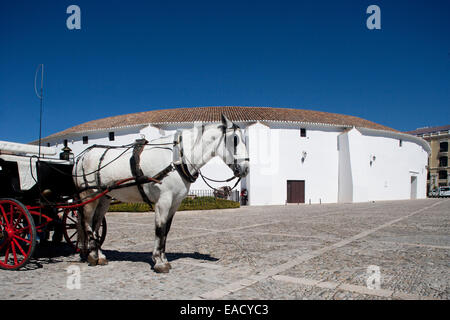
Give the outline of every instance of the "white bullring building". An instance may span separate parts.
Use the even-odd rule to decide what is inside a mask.
[[[287,203],[343,203],[426,198],[427,163],[430,147],[425,140],[357,117],[309,110],[259,107],[199,107],[158,110],[117,116],[91,121],[49,136],[42,140],[43,146],[55,146],[60,149],[66,144],[76,155],[92,144],[111,145],[124,145],[144,136],[148,140],[173,134],[177,129],[190,128],[199,123],[220,122],[222,113],[240,126],[244,133],[250,159],[250,170],[248,176],[242,180],[238,189],[247,188],[250,205],[279,205]],[[232,175],[231,171],[219,158],[215,158],[201,170],[204,175],[214,179],[226,179]],[[208,190],[201,178],[191,186],[191,190]],[[214,183],[215,188],[225,185]]]

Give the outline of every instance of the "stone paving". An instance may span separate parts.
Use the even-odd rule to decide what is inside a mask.
[[[107,266],[90,267],[79,261],[78,255],[72,254],[65,244],[50,248],[39,248],[36,257],[23,270],[15,271],[0,270],[0,280],[3,285],[0,294],[0,299],[450,299],[450,199],[420,200],[341,204],[270,206],[207,211],[177,212],[167,242],[168,257],[173,267],[169,274],[157,274],[152,271],[151,253],[153,246],[154,215],[150,213],[107,213],[108,233],[103,249],[110,262]],[[67,282],[72,267],[80,271],[80,289],[68,289]],[[379,268],[379,281],[367,284],[369,277],[374,277],[368,271],[369,266]]]

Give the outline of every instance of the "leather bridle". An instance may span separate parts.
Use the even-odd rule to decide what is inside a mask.
[[[200,175],[206,184],[212,189],[218,191],[218,190],[209,184],[206,180],[217,182],[228,182],[238,178],[237,182],[235,184],[232,189],[233,190],[237,185],[240,181],[242,177],[241,174],[236,174],[237,169],[239,165],[238,160],[249,161],[249,158],[237,158],[237,148],[238,144],[237,137],[234,133],[233,138],[233,144],[234,148],[233,153],[233,166],[234,175],[228,179],[222,180],[217,180],[211,179],[203,175],[200,170],[185,157],[183,146],[182,131],[178,129],[174,136],[173,149],[173,163],[175,167],[183,178],[185,178],[188,182],[192,183],[196,181],[199,175]],[[228,129],[223,125],[223,134],[220,138],[225,140],[225,147],[227,144],[227,138],[226,134]],[[235,131],[240,128],[234,124],[232,128],[235,134]],[[193,174],[189,169],[189,164],[195,170]],[[202,134],[204,130],[204,126],[202,126]]]

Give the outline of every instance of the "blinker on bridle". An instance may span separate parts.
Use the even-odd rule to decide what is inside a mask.
[[[234,149],[233,152],[234,157],[233,161],[234,165],[237,165],[237,161],[240,160],[236,157],[237,155],[237,146],[239,142],[236,134],[236,130],[240,128],[235,124],[233,122],[232,128],[234,133],[233,138]],[[227,135],[226,137],[227,130],[228,128],[224,125],[223,124],[222,128],[224,136],[225,142],[225,147],[227,144]],[[247,161],[251,160],[248,158],[242,158],[242,160]]]

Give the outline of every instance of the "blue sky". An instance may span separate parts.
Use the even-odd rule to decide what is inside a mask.
[[[40,62],[45,65],[43,137],[90,120],[116,115],[162,108],[229,105],[301,108],[354,115],[401,130],[410,130],[419,127],[450,124],[450,1],[377,1],[320,1],[137,1],[82,1],[78,0],[26,1],[17,0],[0,2],[0,140],[28,142],[38,139],[39,130],[39,101],[34,92],[34,73]],[[81,9],[81,30],[68,30],[66,26],[66,7],[76,3]],[[366,8],[373,3],[381,8],[381,30],[367,30],[366,25]]]

